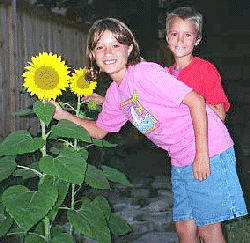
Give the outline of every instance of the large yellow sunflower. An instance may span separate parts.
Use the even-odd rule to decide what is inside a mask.
[[[23,86],[26,87],[28,92],[32,95],[37,95],[39,100],[46,100],[48,101],[52,99],[56,99],[57,96],[61,94],[61,90],[65,90],[69,83],[68,68],[65,64],[65,62],[61,60],[61,57],[55,54],[43,52],[44,53],[39,53],[39,55],[31,58],[31,62],[28,62],[29,66],[24,67],[27,71],[23,72],[24,81]]]
[[[85,78],[86,67],[85,67],[75,70],[73,71],[75,71],[70,79],[70,88],[72,92],[78,96],[87,96],[93,94],[93,91],[96,87],[96,81],[87,81]]]

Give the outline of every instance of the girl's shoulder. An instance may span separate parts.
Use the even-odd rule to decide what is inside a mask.
[[[142,61],[144,62],[141,62],[133,66],[130,66],[130,67],[133,71],[134,72],[138,72],[142,73],[141,72],[145,74],[157,72],[159,71],[168,72],[168,69],[165,69],[160,65],[156,63],[152,62]]]

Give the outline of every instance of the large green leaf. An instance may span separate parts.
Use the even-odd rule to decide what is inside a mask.
[[[41,148],[45,145],[45,141],[41,138],[32,138],[29,132],[24,130],[20,130],[10,134],[0,145],[0,156],[7,155],[16,155],[20,154],[31,153]]]
[[[83,127],[76,125],[72,122],[67,120],[60,120],[58,124],[51,127],[52,134],[50,135],[55,136],[67,138],[79,139],[85,142],[91,143],[92,142],[91,138],[89,134]]]
[[[72,235],[66,234],[62,234],[58,235],[54,237],[53,238],[51,242],[52,243],[74,243],[74,240]]]
[[[113,213],[111,213],[111,216],[109,222],[108,220],[108,225],[112,233],[112,234],[117,235],[125,235],[132,231],[132,229],[126,221]]]
[[[16,117],[17,116],[24,117],[24,116],[28,116],[35,113],[33,111],[32,109],[27,109],[25,110],[19,110],[14,113]]]
[[[100,213],[100,209],[89,200],[85,199],[83,202],[81,209],[77,212],[73,211],[74,210],[68,211],[68,219],[71,224],[83,234],[96,240],[100,243],[111,243],[111,237],[109,228],[107,227],[107,223],[105,217]]]
[[[13,157],[2,157],[4,158],[0,158],[0,181],[1,181],[7,178],[12,174],[16,167],[16,165],[15,158]]]
[[[56,183],[58,190],[58,198],[55,204],[50,212],[49,212],[48,216],[52,222],[53,221],[54,221],[56,216],[58,213],[59,207],[63,205],[62,204],[64,201],[67,195],[68,189],[70,184],[64,181],[58,181]]]
[[[93,201],[93,204],[100,208],[100,209],[102,213],[106,219],[107,220],[109,220],[111,212],[111,206],[109,204],[108,200],[105,198],[101,196],[97,196]]]
[[[118,144],[113,144],[108,142],[108,141],[101,139],[93,139],[92,141],[94,145],[95,143],[95,146],[100,147],[116,147],[117,145]]]
[[[103,173],[110,181],[117,182],[130,187],[133,187],[133,184],[131,184],[124,174],[116,169],[114,169],[105,165],[103,166],[102,167]]]
[[[8,212],[15,220],[19,227],[26,231],[30,229],[30,228],[44,217],[52,207],[56,201],[58,196],[57,188],[49,185],[43,187],[37,191],[30,191],[27,187],[20,185],[10,186],[3,194],[2,197],[2,201],[6,208]]]
[[[77,184],[82,184],[82,183],[84,179],[86,167],[86,163],[82,157],[75,151],[72,149],[65,147],[64,148],[60,150],[60,154],[55,159],[51,156],[46,156],[41,158],[39,162],[40,169],[43,171],[48,175],[59,177],[60,179],[70,183]]]
[[[94,166],[90,165],[88,165],[86,176],[86,183],[92,187],[96,189],[110,189],[110,185],[108,181],[104,175],[103,175],[102,171],[98,169]]]
[[[0,237],[1,237],[6,234],[9,230],[13,222],[13,221],[10,217],[9,215],[5,215],[5,211],[4,210],[5,208],[1,201],[0,202]]]
[[[26,236],[25,237],[24,243],[46,243],[45,239],[42,237],[38,235],[34,234],[29,234]]]
[[[39,101],[37,101],[33,106],[33,110],[39,119],[41,120],[48,126],[52,120],[55,110],[55,106],[52,104],[46,102],[46,103]]]

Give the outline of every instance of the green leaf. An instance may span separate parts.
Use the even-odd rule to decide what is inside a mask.
[[[83,200],[83,204],[81,208],[78,212],[72,211],[73,210],[68,211],[68,219],[71,224],[83,234],[98,241],[100,243],[111,243],[111,237],[109,228],[107,227],[107,223],[104,216],[101,214],[99,208],[96,207],[90,200],[86,199],[87,200]]]
[[[24,116],[28,116],[35,113],[33,111],[32,109],[27,109],[25,110],[20,110],[15,112],[14,114],[17,116],[24,117]]]
[[[0,158],[0,181],[1,181],[9,177],[13,172],[16,169],[16,165],[15,158],[11,157],[2,157],[4,158]]]
[[[27,234],[29,235],[25,236],[25,240],[24,243],[46,243],[45,239],[39,235],[33,234]]]
[[[0,200],[0,237],[1,237],[7,233],[8,233],[9,230],[13,222],[13,218],[12,220],[11,218],[7,213],[7,216],[6,216],[4,211],[5,207],[4,206],[1,202]]]
[[[82,183],[84,179],[86,167],[86,163],[84,159],[75,151],[72,149],[65,147],[60,150],[60,154],[55,159],[51,156],[46,156],[41,158],[39,162],[40,169],[45,173],[48,175],[55,176],[67,182],[75,184],[82,184]]]
[[[58,198],[55,205],[54,205],[52,209],[49,213],[48,216],[51,221],[54,221],[56,216],[58,213],[59,208],[63,203],[67,195],[68,190],[69,186],[69,183],[62,181],[61,181],[56,182],[56,183],[58,190]]]
[[[45,141],[41,138],[32,138],[29,132],[24,130],[20,130],[10,134],[0,145],[0,156],[7,155],[15,155],[29,153],[35,152],[37,150],[41,148],[45,145]]]
[[[12,216],[20,228],[21,228],[25,231],[29,230],[30,228],[44,217],[52,207],[56,201],[57,197],[58,197],[58,193],[56,188],[51,186],[45,186],[37,191],[30,191],[26,186],[19,185],[9,187],[5,192],[4,190],[2,197],[2,201],[6,208],[8,213]]]
[[[81,148],[82,149],[78,150],[78,153],[87,161],[89,154],[88,150],[85,148]]]
[[[87,184],[96,189],[110,189],[110,185],[108,181],[104,175],[103,175],[102,171],[98,169],[94,166],[90,165],[88,165],[86,176],[86,184]]]
[[[132,229],[127,222],[123,219],[119,217],[113,213],[111,213],[111,216],[109,222],[108,220],[108,225],[112,233],[112,234],[117,235],[125,235],[132,231]]]
[[[92,142],[91,138],[89,134],[83,127],[76,125],[72,122],[67,120],[60,120],[58,124],[53,126],[52,126],[51,130],[52,132],[52,136],[55,136],[67,138],[79,139],[85,142],[91,143]]]
[[[92,141],[95,146],[100,147],[116,147],[117,145],[118,144],[113,144],[108,142],[108,141],[101,139],[93,139]]]
[[[55,110],[55,106],[52,104],[45,102],[47,103],[40,102],[42,101],[38,101],[33,105],[33,109],[38,118],[44,122],[46,126],[48,126],[52,120]]]
[[[111,213],[111,205],[110,207],[109,203],[107,199],[101,196],[97,196],[93,201],[93,204],[100,208],[101,211],[106,219],[107,220],[109,220]]]
[[[114,169],[110,167],[103,165],[105,166],[102,166],[103,173],[110,181],[117,182],[129,187],[133,187],[133,184],[131,184],[124,174],[116,169]]]
[[[74,240],[72,235],[67,234],[63,233],[65,234],[61,234],[54,237],[53,238],[51,242],[52,243],[74,243]]]

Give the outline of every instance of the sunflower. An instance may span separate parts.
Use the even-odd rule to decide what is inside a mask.
[[[75,71],[70,79],[70,88],[72,92],[78,96],[87,96],[93,94],[93,91],[96,87],[96,81],[88,81],[85,79],[86,67],[85,67],[75,70],[73,71]]]
[[[28,92],[32,95],[37,95],[39,100],[46,100],[48,101],[52,99],[56,99],[57,96],[61,94],[61,90],[65,90],[69,83],[68,68],[65,64],[65,61],[62,61],[60,56],[58,56],[55,54],[43,52],[44,53],[39,53],[39,55],[31,58],[31,62],[28,62],[29,66],[24,67],[27,71],[23,72],[24,81],[23,86],[26,87]]]

